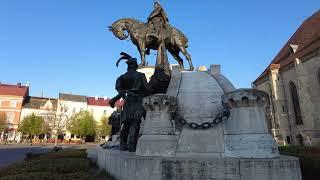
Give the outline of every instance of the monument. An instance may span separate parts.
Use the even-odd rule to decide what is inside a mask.
[[[139,180],[204,179],[231,180],[302,180],[298,158],[280,155],[275,141],[269,133],[264,113],[269,104],[266,92],[253,89],[236,89],[228,79],[222,75],[219,65],[212,65],[207,71],[205,66],[194,72],[190,56],[186,50],[187,38],[177,29],[170,25],[166,14],[160,4],[156,2],[154,10],[146,23],[131,19],[125,18],[117,21],[110,26],[110,30],[120,39],[124,39],[130,36],[134,44],[138,46],[141,57],[141,66],[145,65],[144,56],[149,53],[150,49],[156,49],[158,54],[154,74],[146,85],[136,102],[125,101],[128,105],[135,104],[135,108],[143,107],[146,113],[141,120],[140,135],[137,141],[135,152],[131,152],[98,148],[88,150],[88,156],[97,162],[100,168],[104,169],[120,180],[133,179]],[[167,49],[180,64],[170,68],[166,53]],[[183,70],[183,60],[179,55],[179,51],[184,54],[189,63],[189,70]],[[130,97],[131,92],[130,88],[125,91],[117,91],[125,98]],[[125,29],[128,33],[126,36],[123,32]],[[129,115],[124,109],[123,114]]]

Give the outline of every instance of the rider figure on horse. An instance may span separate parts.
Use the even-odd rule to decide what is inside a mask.
[[[148,40],[152,41],[157,40],[161,40],[163,37],[163,30],[165,29],[169,29],[170,26],[169,21],[167,15],[162,7],[158,1],[157,1],[155,2],[154,3],[154,9],[151,13],[148,18],[148,22],[147,35],[146,35]]]

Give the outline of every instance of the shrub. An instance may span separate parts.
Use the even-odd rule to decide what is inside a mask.
[[[49,143],[55,143],[55,139],[51,138],[46,141]],[[63,141],[61,139],[57,139],[57,142],[60,143]]]
[[[92,168],[86,154],[85,150],[62,150],[64,151],[46,153],[44,154],[33,154],[31,153],[27,156],[29,157],[27,161],[18,162],[0,170],[0,179],[2,180],[23,179],[21,180],[38,179],[44,179],[48,180],[63,179],[99,179],[114,180],[113,177],[106,173],[96,173],[94,172],[90,174],[89,172]]]
[[[15,179],[24,180],[31,180],[29,179],[36,180],[44,179],[49,180],[57,180],[57,179],[61,180],[65,180],[74,179],[74,180],[79,179],[90,179],[90,176],[85,172],[81,172],[65,174],[61,174],[49,172],[30,172],[32,173],[28,173],[21,175],[20,174],[8,175],[0,178],[3,180],[11,180]]]
[[[62,148],[57,146],[54,146],[52,149],[53,152],[56,152],[62,150]]]
[[[319,172],[320,166],[320,148],[318,147],[314,147],[302,146],[304,147],[298,146],[281,146],[283,147],[279,147],[279,149],[280,153],[286,155],[295,156],[299,158],[301,171],[304,180],[314,180],[318,179],[319,176],[320,178],[320,170]]]
[[[26,160],[34,159],[40,156],[40,154],[36,154],[31,152],[30,152],[26,153],[25,161]]]

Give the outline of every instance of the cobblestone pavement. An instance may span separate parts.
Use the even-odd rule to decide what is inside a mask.
[[[0,168],[8,165],[17,161],[23,160],[25,156],[25,154],[29,152],[38,153],[46,152],[51,151],[52,147],[53,149],[54,144],[32,144],[34,145],[26,144],[11,144],[5,145],[1,144],[0,147]],[[73,149],[85,149],[91,147],[97,146],[97,144],[91,143],[88,143],[79,145],[73,144],[58,144],[64,149],[68,148]]]

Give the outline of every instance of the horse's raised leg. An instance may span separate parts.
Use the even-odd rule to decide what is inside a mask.
[[[194,69],[191,58],[190,54],[188,53],[185,47],[181,46],[179,47],[181,51],[184,55],[188,61],[189,65],[189,70],[191,71],[195,70]]]
[[[145,50],[141,50],[140,54],[141,58],[141,64],[142,66],[146,66],[145,55]]]
[[[180,50],[178,48],[178,50],[170,48],[168,48],[168,50],[170,53],[179,64],[181,69],[183,70],[184,68],[183,64],[183,60],[179,55]]]
[[[140,62],[139,67],[142,67],[146,65],[145,58],[145,45],[144,47],[143,43],[139,43],[139,45],[137,47],[140,54],[141,60],[141,64]]]

